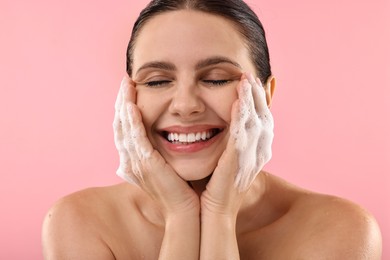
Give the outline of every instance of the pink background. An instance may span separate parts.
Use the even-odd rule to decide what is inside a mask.
[[[115,98],[125,67],[125,52],[132,25],[139,11],[148,1],[113,1],[43,0],[0,0],[0,7],[0,94],[0,217],[0,259],[41,259],[40,233],[42,220],[46,211],[58,198],[85,187],[110,185],[121,181],[115,174],[118,158],[113,142],[112,125]],[[278,84],[272,109],[276,122],[273,160],[266,169],[298,185],[313,190],[345,197],[362,205],[375,215],[381,227],[384,240],[384,259],[390,259],[389,191],[390,187],[390,118],[390,5],[388,0],[338,0],[316,1],[308,0],[286,1],[248,0],[266,26],[274,73]]]

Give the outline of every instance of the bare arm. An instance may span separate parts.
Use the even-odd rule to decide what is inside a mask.
[[[159,255],[159,259],[198,259],[199,255],[199,237],[200,233],[199,224],[199,214],[196,215],[192,214],[183,214],[179,216],[173,216],[167,219],[166,223],[164,236]]]
[[[209,215],[202,218],[201,239],[201,253],[200,251],[201,259],[230,260],[236,260],[240,259],[236,235],[235,219],[227,216],[223,217],[220,215],[215,215],[213,216]]]

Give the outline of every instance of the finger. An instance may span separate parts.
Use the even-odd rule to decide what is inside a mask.
[[[121,162],[116,172],[117,175],[126,181],[133,184],[140,185],[140,181],[137,175],[133,174],[134,170],[132,168],[133,164],[129,158],[127,161],[128,162]]]
[[[141,114],[139,110],[135,104],[129,103],[131,104],[127,104],[127,118],[129,118],[129,122],[131,130],[131,133],[130,133],[135,150],[139,158],[144,159],[149,159],[153,151],[153,147],[150,142],[147,136],[145,128],[143,124]]]
[[[124,103],[125,90],[126,92],[125,87],[123,87],[121,88],[122,94],[122,100],[120,109],[118,113],[119,115],[122,126],[122,141],[126,142],[124,144],[127,149],[128,147],[128,140],[131,130],[129,119],[127,113],[127,106],[125,102]]]
[[[266,93],[264,88],[259,78],[256,79],[256,80],[258,87],[255,88],[254,95],[255,105],[257,114],[260,115],[270,113],[270,111],[267,102]]]
[[[256,112],[257,115],[259,115],[267,106],[264,88],[263,87],[261,81],[257,80],[258,79],[255,80],[252,74],[249,73],[245,75],[248,77],[248,80],[251,85],[252,93],[252,99],[254,103],[254,108]]]
[[[252,91],[253,87],[253,81],[252,83],[245,72],[245,76],[242,80],[242,84],[240,88],[239,95],[239,99],[243,109],[242,113],[243,112],[246,110],[244,108],[246,107],[247,112],[251,112],[255,111],[255,108]]]
[[[116,174],[123,179],[128,182],[137,184],[138,183],[137,179],[133,176],[131,167],[132,163],[124,142],[124,136],[123,132],[122,121],[120,117],[120,106],[122,103],[122,91],[120,90],[118,94],[116,105],[116,110],[113,124],[114,136],[115,145],[118,151],[119,155],[119,161],[120,159],[118,170],[117,168]]]
[[[221,182],[222,183],[228,181],[229,184],[232,184],[234,181],[234,179],[238,169],[237,167],[238,157],[236,146],[237,142],[239,141],[236,137],[231,135],[229,139],[226,147],[218,162],[217,166],[213,174],[212,180],[216,182],[217,183]]]
[[[241,129],[243,129],[246,122],[250,114],[250,110],[251,102],[248,98],[248,93],[250,90],[250,85],[247,79],[243,76],[237,88],[238,96],[238,100],[236,100],[232,106],[231,114],[231,118],[230,129],[231,134],[236,135],[236,136],[240,134]]]
[[[124,156],[127,152],[125,147],[123,144],[123,140],[124,136],[123,132],[122,121],[120,114],[121,113],[120,109],[122,105],[123,101],[123,98],[121,88],[118,93],[118,94],[115,105],[115,112],[113,124],[114,138],[115,145],[119,153],[120,157],[124,157]]]
[[[127,76],[125,76],[122,81],[122,87],[124,102],[126,103],[130,102],[132,103],[136,103],[136,91],[134,82]]]
[[[115,142],[119,155],[119,167],[117,171],[119,172],[119,171],[124,174],[131,174],[131,168],[130,170],[131,161],[129,155],[127,151],[124,147],[122,139],[121,138],[119,142],[116,138]],[[122,176],[121,174],[120,176]]]
[[[123,139],[124,137],[122,125],[122,121],[119,115],[119,113],[116,113],[115,116],[113,124],[114,135],[114,139],[116,147],[119,153],[120,153],[126,150],[123,144]]]
[[[243,79],[240,85],[238,90],[239,94],[238,100],[235,101],[232,106],[231,117],[230,129],[230,133],[229,142],[231,138],[233,142],[234,141],[236,149],[240,151],[246,147],[247,141],[247,137],[246,133],[247,123],[250,119],[251,115],[248,103],[249,102],[248,97],[250,96],[249,92],[250,90],[250,86],[247,79]]]
[[[122,91],[123,85],[123,79],[121,85],[121,86],[118,92],[118,93],[115,104],[115,112],[113,124],[114,137],[116,148],[117,148],[119,152],[123,151],[124,147],[122,143],[123,137],[122,121],[120,113],[121,113],[121,109],[123,102],[123,89]]]
[[[126,78],[125,76],[122,80],[120,88],[118,92],[117,98],[115,104],[115,113],[113,125],[114,134],[116,147],[117,147],[118,151],[123,149],[123,146],[122,141],[124,137],[124,130],[122,125],[123,123],[123,115],[120,115],[123,113],[124,101],[124,94],[126,86]]]
[[[143,125],[141,114],[139,110],[135,104],[136,98],[136,91],[134,83],[127,75],[123,79],[121,84],[122,96],[123,97],[121,106],[120,115],[121,119],[123,123],[124,136],[128,147],[129,153],[136,152],[140,158],[151,156],[150,155],[153,149],[152,145],[147,137],[145,129]]]
[[[118,169],[118,175],[128,181],[133,180],[130,182],[134,182],[139,185],[143,180],[142,176],[142,172],[140,168],[140,159],[136,151],[135,146],[136,146],[134,142],[135,136],[131,127],[130,119],[128,116],[127,110],[127,106],[123,103],[120,113],[120,117],[122,122],[122,138],[118,139],[119,146],[123,146],[124,149],[121,163],[126,165],[122,165],[121,169]]]
[[[123,112],[126,111],[126,103],[135,103],[136,97],[136,91],[134,85],[134,84],[128,76],[126,76],[122,79],[121,83],[120,90],[119,90],[115,104],[115,109],[118,114]]]
[[[115,111],[119,111],[121,107],[123,101],[123,97],[122,92],[123,94],[122,87],[119,88],[121,89],[119,89],[115,103]]]
[[[241,140],[243,134],[242,130],[245,124],[245,123],[242,117],[242,112],[243,106],[245,102],[242,102],[242,97],[243,93],[242,86],[238,86],[239,95],[239,99],[233,103],[231,113],[230,134],[227,145],[225,149],[218,162],[217,166],[209,183],[218,187],[222,187],[222,189],[226,189],[228,187],[232,187],[237,172],[238,152],[241,148],[242,143]]]

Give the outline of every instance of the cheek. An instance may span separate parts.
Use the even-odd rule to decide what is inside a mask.
[[[225,122],[230,123],[231,119],[231,112],[232,106],[235,100],[237,100],[238,96],[236,90],[236,86],[230,86],[229,89],[222,89],[213,94],[211,99],[209,98],[208,99],[208,103],[210,108],[216,112],[220,118],[222,118]],[[207,96],[211,97],[211,95]]]

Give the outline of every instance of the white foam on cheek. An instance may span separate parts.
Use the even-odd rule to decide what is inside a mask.
[[[273,121],[271,113],[269,111],[264,111],[266,114],[258,116],[255,110],[248,105],[252,98],[249,83],[240,91],[243,91],[241,96],[242,98],[239,102],[238,113],[239,111],[239,120],[232,125],[230,134],[231,134],[235,141],[235,146],[238,153],[238,170],[235,181],[236,186],[241,192],[247,189],[264,166],[271,158],[272,154],[271,145],[272,147],[273,133]]]

